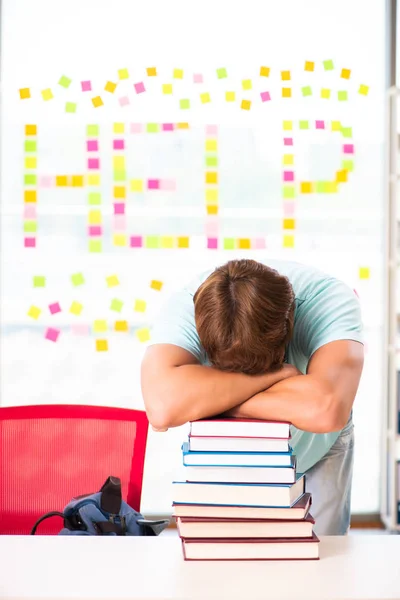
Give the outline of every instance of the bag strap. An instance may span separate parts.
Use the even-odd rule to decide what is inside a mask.
[[[58,516],[64,519],[65,522],[66,518],[64,514],[60,512],[56,511],[51,512],[47,513],[37,520],[32,529],[30,533],[30,535],[35,535],[37,528],[40,523],[46,519],[51,517]]]
[[[98,530],[99,534],[102,535],[109,533],[116,533],[117,536],[124,536],[126,532],[125,522],[123,520],[122,526],[110,521],[104,521],[98,522],[93,523],[96,530]]]
[[[102,510],[111,514],[112,515],[118,515],[121,509],[122,498],[121,481],[118,477],[109,476],[103,485],[100,490],[101,494],[100,506]]]

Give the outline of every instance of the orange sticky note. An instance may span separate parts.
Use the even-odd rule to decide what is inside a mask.
[[[286,81],[291,79],[291,75],[290,71],[281,71],[281,79]]]
[[[20,90],[19,88],[20,99],[28,99],[31,97],[30,88],[21,88]]]
[[[99,352],[108,351],[108,341],[103,339],[99,339],[97,340],[96,341],[96,350]]]
[[[37,194],[36,190],[25,190],[24,193],[24,201],[27,203],[36,203],[37,201]]]
[[[80,175],[73,175],[72,178],[72,187],[83,187],[84,185],[84,177]]]
[[[113,82],[109,81],[108,81],[105,86],[105,91],[107,91],[111,93],[114,93],[117,86],[117,84]]]
[[[312,193],[313,189],[313,185],[312,182],[301,182],[300,185],[300,192],[304,194]]]
[[[66,175],[59,175],[61,176],[56,176],[56,186],[59,187],[66,187],[68,184],[68,179]]]
[[[351,70],[349,69],[342,69],[341,74],[341,78],[348,79],[349,79],[351,74]]]
[[[35,124],[27,124],[25,127],[25,135],[28,136],[36,136],[37,134],[37,125]]]
[[[247,100],[242,100],[241,105],[241,109],[246,110],[250,110],[251,108],[251,101]]]
[[[218,184],[218,172],[214,172],[208,171],[205,174],[205,183],[208,184]]]
[[[151,288],[157,291],[161,291],[161,290],[163,286],[163,282],[162,282],[158,280],[151,280],[150,284],[150,288]]]
[[[250,239],[246,238],[239,238],[238,241],[238,248],[241,249],[250,249],[251,247],[251,243]]]
[[[207,214],[210,215],[217,215],[219,209],[217,205],[208,205],[206,208]]]
[[[113,189],[114,197],[114,198],[125,199],[126,197],[126,188],[123,186],[114,186],[114,191]]]
[[[92,98],[92,102],[94,107],[96,108],[102,106],[104,104],[100,96],[99,96]]]
[[[290,230],[296,229],[295,228],[295,219],[291,218],[287,218],[283,219],[283,229]]]
[[[292,89],[290,88],[282,88],[282,97],[286,98],[290,98],[292,95]]]
[[[311,61],[306,61],[305,64],[305,71],[310,71],[310,72],[314,71],[315,63]]]
[[[178,248],[189,248],[189,237],[185,237],[181,236],[177,238],[177,244]]]
[[[121,321],[116,321],[115,324],[115,331],[122,332],[127,332],[128,330],[128,322],[125,320]]]
[[[146,69],[147,73],[147,74],[149,77],[153,76],[157,76],[157,71],[156,67],[150,67]]]
[[[269,77],[270,72],[270,68],[265,66],[261,66],[260,69],[260,76],[267,77]]]
[[[348,174],[347,170],[336,171],[336,182],[347,182],[348,180],[348,178],[347,174]]]

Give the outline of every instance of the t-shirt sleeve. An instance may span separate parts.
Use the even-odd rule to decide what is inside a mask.
[[[204,349],[202,348],[195,324],[193,294],[187,287],[172,295],[162,308],[156,320],[152,330],[150,344],[172,344],[180,347],[186,350],[196,357],[199,362],[205,362],[205,356]]]
[[[295,321],[293,340],[294,344],[308,360],[322,346],[333,341],[344,340],[351,340],[363,343],[363,328],[359,301],[354,291],[345,284],[338,280],[332,279],[322,283],[307,299],[298,302]]]

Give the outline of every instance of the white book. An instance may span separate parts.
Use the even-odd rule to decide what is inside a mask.
[[[185,477],[187,482],[230,483],[260,483],[271,484],[294,483],[296,475],[295,469],[290,467],[241,467],[225,466],[221,467],[213,466],[209,467],[195,466],[185,467]]]
[[[190,422],[190,435],[194,436],[233,437],[282,438],[290,439],[290,423],[284,422],[275,422],[247,419],[237,419],[233,418],[221,419],[207,419]]]
[[[268,453],[291,452],[291,448],[288,439],[254,438],[223,437],[205,436],[191,436],[189,438],[189,450],[195,452],[207,451],[212,452],[264,452]]]
[[[286,467],[295,466],[295,458],[291,452],[281,453],[245,452],[197,452],[189,451],[189,445],[187,442],[182,445],[183,459],[184,466],[265,466],[278,467],[276,466]]]

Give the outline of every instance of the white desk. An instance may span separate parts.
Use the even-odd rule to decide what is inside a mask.
[[[0,598],[9,600],[22,599],[38,600],[117,599],[197,599],[206,600],[210,598],[250,600],[264,598],[270,599],[345,600],[400,599],[400,536],[359,535],[321,538],[321,561],[263,562],[183,562],[180,541],[176,536],[163,535],[157,538],[40,537],[0,537]]]

